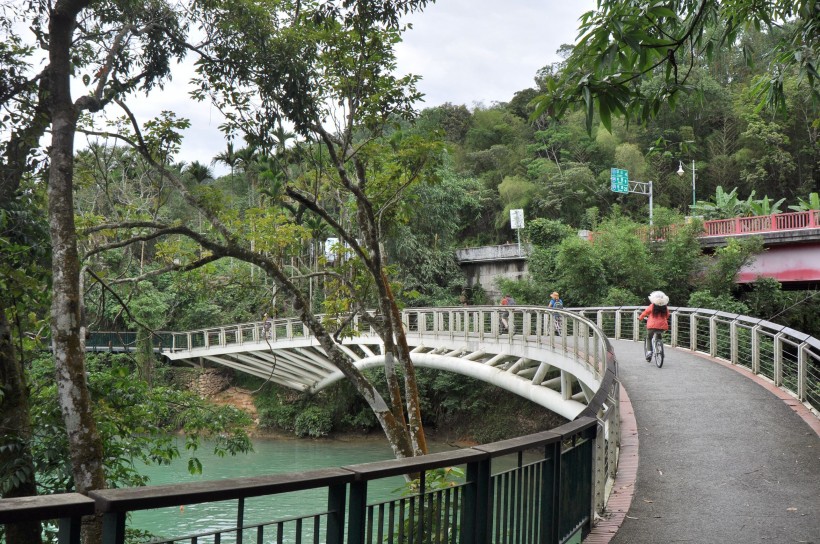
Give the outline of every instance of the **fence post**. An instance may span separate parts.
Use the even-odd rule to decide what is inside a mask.
[[[690,350],[694,352],[697,351],[697,324],[696,313],[692,313],[690,316]]]
[[[715,357],[717,356],[717,315],[714,315],[709,318],[709,352],[710,356]]]
[[[760,370],[760,359],[759,346],[760,342],[759,335],[759,326],[755,325],[751,330],[752,336],[751,342],[752,356],[752,372],[755,374],[759,374]]]
[[[730,324],[730,361],[733,365],[738,363],[739,359],[738,346],[738,330],[737,323],[734,319]]]
[[[773,378],[776,386],[780,387],[783,383],[783,351],[782,332],[774,336],[773,371]]]
[[[108,512],[103,515],[102,540],[103,544],[123,544],[125,541],[125,536],[126,512]]]
[[[346,484],[337,484],[329,486],[328,493],[328,516],[326,534],[328,544],[342,544],[344,540],[345,514],[345,502]],[[363,542],[363,532],[366,496],[366,483],[354,482],[351,486],[350,494],[351,496],[349,534],[349,543]],[[354,525],[360,532],[356,541],[350,534],[354,531]],[[364,486],[365,492],[354,491],[355,486]]]
[[[491,461],[489,457],[483,460],[467,463],[466,479],[469,484],[465,487],[460,537],[459,544],[488,544],[490,540],[490,525],[492,517],[492,511],[489,500],[490,496]]]
[[[802,402],[806,402],[807,392],[807,366],[808,360],[806,352],[808,348],[808,344],[804,342],[798,348],[798,366],[797,391],[798,399]]]
[[[347,532],[347,541],[351,544],[364,544],[365,522],[367,518],[367,482],[363,482],[359,481],[350,483],[350,506],[348,509]],[[344,527],[344,520],[341,520],[341,526]]]
[[[670,333],[671,335],[670,342],[672,346],[677,347],[678,345],[678,314],[676,311],[671,313],[671,329]]]

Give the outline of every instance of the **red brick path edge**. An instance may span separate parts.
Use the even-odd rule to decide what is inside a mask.
[[[618,465],[615,480],[602,517],[598,519],[596,524],[584,540],[584,544],[607,544],[617,532],[625,518],[632,502],[639,461],[639,441],[637,425],[631,401],[624,387],[620,384],[620,401],[619,408],[620,412],[621,438]]]

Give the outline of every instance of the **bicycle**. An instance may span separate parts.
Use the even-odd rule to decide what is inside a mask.
[[[664,358],[664,350],[663,343],[662,332],[658,331],[652,333],[653,337],[650,345],[652,346],[652,356],[654,359],[656,365],[659,369],[663,366]]]

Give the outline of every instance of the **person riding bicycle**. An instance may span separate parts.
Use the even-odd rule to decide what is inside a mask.
[[[663,332],[669,329],[668,321],[670,313],[668,307],[669,297],[661,291],[653,291],[649,296],[650,305],[639,315],[639,322],[648,317],[647,322],[647,334],[645,342],[646,360],[648,363],[652,358],[652,339],[656,334],[662,336]]]

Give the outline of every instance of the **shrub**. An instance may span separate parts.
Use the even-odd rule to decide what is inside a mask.
[[[326,436],[332,430],[332,418],[330,413],[317,406],[306,407],[295,419],[294,424],[294,431],[297,436],[302,437],[308,436],[314,438]]]

